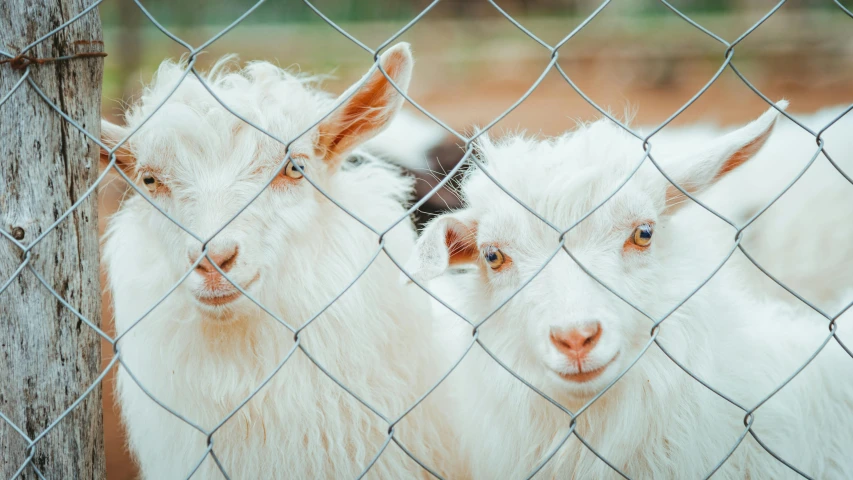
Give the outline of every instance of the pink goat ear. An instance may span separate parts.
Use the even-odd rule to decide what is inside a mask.
[[[404,101],[403,97],[379,69],[374,69],[367,74],[367,80],[362,79],[339,98],[348,98],[335,112],[319,125],[319,138],[317,147],[322,157],[331,163],[337,165],[347,152],[379,133],[400,109]],[[400,43],[385,52],[380,58],[379,64],[401,91],[406,92],[410,82],[414,60],[408,43]]]
[[[452,265],[476,262],[479,257],[476,238],[477,234],[477,222],[467,212],[463,211],[437,217],[426,226],[417,242],[412,256],[405,266],[405,270],[416,280],[420,282],[430,280],[442,274],[448,267]]]
[[[126,128],[112,123],[106,120],[101,120],[101,142],[108,147],[112,148],[121,140],[126,136],[127,132]],[[135,167],[136,159],[127,147],[127,142],[115,152],[116,164],[127,176],[132,178],[132,173]],[[101,147],[99,161],[101,168],[105,168],[110,164],[109,153]]]
[[[780,113],[776,108],[772,107],[757,119],[744,126],[717,139],[707,148],[679,157],[674,161],[662,166],[668,175],[685,190],[692,195],[709,187],[751,159],[764,145],[771,134]],[[667,206],[664,213],[671,214],[687,204],[685,194],[667,181],[665,197]],[[775,105],[783,110],[788,106],[788,101],[782,100]]]

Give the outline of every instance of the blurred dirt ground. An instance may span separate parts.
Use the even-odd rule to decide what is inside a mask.
[[[662,123],[700,90],[723,64],[725,47],[674,16],[650,20],[624,18],[604,12],[560,50],[560,64],[569,76],[593,101],[624,118],[623,111],[634,117],[633,124]],[[476,22],[422,21],[400,39],[412,43],[417,62],[410,95],[421,105],[455,129],[464,130],[475,124],[486,125],[522,97],[549,64],[550,52],[500,17]],[[789,98],[793,115],[853,101],[853,35],[841,14],[808,14],[783,8],[737,46],[733,64],[770,99]],[[335,74],[324,85],[337,94],[369,68],[372,57],[327,26],[239,26],[212,46],[202,61],[203,67],[225,53],[238,53],[242,61],[258,59],[277,60],[281,66],[296,65],[304,72]],[[117,121],[122,103],[137,95],[140,81],[150,79],[160,59],[178,57],[182,51],[161,34],[148,29],[132,32],[106,31],[107,70],[103,108],[105,117]],[[519,129],[551,136],[573,128],[578,121],[596,118],[598,113],[553,70],[522,104],[494,126],[494,135]],[[709,90],[672,123],[681,125],[699,121],[726,124],[744,122],[758,116],[768,105],[727,68]],[[105,379],[104,402],[108,479],[135,479],[136,469],[128,455],[113,399],[114,379],[112,373]],[[696,18],[703,25],[731,42],[766,12]],[[546,42],[555,44],[577,26],[582,19],[518,19]],[[345,24],[344,28],[368,45],[377,46],[403,24]],[[125,192],[121,179],[115,179],[99,190],[101,232]],[[177,32],[194,45],[215,34],[215,27]],[[103,297],[104,331],[114,334],[108,290]],[[104,367],[111,358],[112,348],[104,342]],[[122,48],[124,42],[136,42],[132,49]],[[129,65],[127,55],[133,55],[137,62]]]

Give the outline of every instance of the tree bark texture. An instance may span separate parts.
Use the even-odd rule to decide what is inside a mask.
[[[96,194],[92,194],[31,250],[29,263],[0,295],[0,412],[13,422],[31,439],[38,437],[79,398],[100,374],[100,344],[98,335],[44,287],[33,272],[39,273],[56,293],[95,325],[100,325],[99,249]],[[56,113],[26,81],[0,107],[0,227],[27,247],[78,201],[98,177],[98,146]],[[38,478],[33,465],[48,479],[103,479],[105,469],[100,385],[29,450],[27,441],[0,417],[0,478],[9,479],[32,454],[32,463],[22,471],[22,479]],[[10,61],[4,54],[0,57],[0,93],[2,100],[26,71],[52,102],[94,136],[98,138],[103,58],[83,57],[43,62]],[[0,49],[15,56],[29,44],[86,9],[94,0],[1,0],[0,5]],[[26,53],[35,59],[46,59],[102,51],[104,45],[97,7]],[[26,254],[10,240],[0,235],[0,289],[24,261]]]

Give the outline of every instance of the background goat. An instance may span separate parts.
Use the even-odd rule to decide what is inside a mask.
[[[808,300],[833,315],[853,300],[849,293],[853,270],[853,186],[821,153],[798,182],[745,230],[742,242],[747,252],[771,274]],[[708,205],[741,225],[762,209],[788,185],[815,155],[818,149],[814,137],[786,118],[780,118],[779,123],[765,145],[753,159],[702,195],[701,199]],[[826,151],[848,177],[853,176],[853,120],[849,115],[841,118],[821,135]],[[659,142],[652,141],[658,147],[673,151],[683,150],[686,145],[705,142],[726,132],[712,126],[688,129],[678,129],[671,134],[664,130]],[[846,107],[832,107],[813,114],[794,117],[814,131],[819,131],[844,111]],[[754,267],[745,270],[754,274],[749,285],[796,303],[800,302]]]

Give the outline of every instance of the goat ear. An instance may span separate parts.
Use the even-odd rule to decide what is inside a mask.
[[[328,162],[336,166],[348,151],[379,133],[399,110],[403,103],[404,98],[379,70],[374,68],[361,80],[343,94],[340,98],[349,98],[338,109],[319,125],[319,138],[317,146],[321,156]],[[409,44],[400,42],[380,56],[379,65],[403,92],[407,91],[412,74],[413,60]]]
[[[126,136],[127,132],[126,128],[101,119],[101,142],[108,147],[112,148],[122,139]],[[136,162],[135,158],[127,147],[127,142],[115,152],[116,164],[125,174],[132,178],[132,174]],[[109,153],[101,147],[100,152],[100,164],[101,168],[106,168],[109,164]]]
[[[692,195],[709,187],[729,173],[745,163],[761,149],[772,132],[779,114],[776,108],[772,107],[757,119],[746,125],[715,140],[711,145],[704,149],[686,156],[678,156],[676,161],[662,166],[668,175],[685,190]],[[667,181],[665,214],[671,214],[687,204],[685,194]],[[783,110],[788,106],[788,101],[782,100],[775,105]]]
[[[463,212],[448,214],[437,217],[426,226],[417,242],[411,258],[405,266],[405,270],[416,280],[421,282],[430,280],[440,275],[451,265],[475,262],[479,257],[476,238],[477,234],[477,223],[468,212]]]

